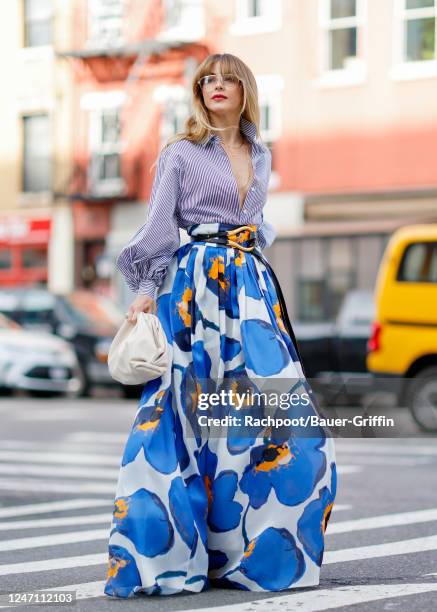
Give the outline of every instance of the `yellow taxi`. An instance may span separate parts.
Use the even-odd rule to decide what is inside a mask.
[[[408,406],[417,424],[425,431],[437,431],[437,224],[422,224],[401,227],[392,234],[387,244],[378,272],[375,289],[376,317],[372,326],[372,332],[368,342],[367,367],[369,371],[389,384],[391,389],[396,391],[399,405]]]

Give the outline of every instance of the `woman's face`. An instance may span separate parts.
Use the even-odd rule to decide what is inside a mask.
[[[207,109],[213,114],[222,115],[232,113],[239,113],[242,101],[242,84],[238,81],[233,84],[227,80],[226,81],[219,78],[216,82],[207,86],[203,85],[202,90],[204,102]],[[219,62],[216,62],[211,69],[211,74],[221,75],[221,70]]]

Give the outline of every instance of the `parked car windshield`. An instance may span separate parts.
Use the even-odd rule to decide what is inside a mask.
[[[360,290],[352,290],[346,295],[338,316],[338,323],[341,325],[370,325],[374,317],[375,311],[375,305],[372,291]]]
[[[73,322],[79,325],[83,324],[104,327],[119,327],[123,321],[124,315],[117,305],[108,298],[88,291],[76,291],[64,297],[64,303]]]
[[[10,318],[19,323],[28,326],[45,326],[49,329],[53,319],[53,310],[55,303],[55,296],[44,290],[34,289],[16,290],[4,290],[0,292],[0,311]]]
[[[64,309],[64,314],[69,322],[78,326],[90,327],[100,331],[112,331],[120,326],[124,319],[124,315],[117,305],[107,297],[92,292],[88,290],[77,290],[66,296],[57,296],[45,290],[31,289],[21,290],[0,291],[0,312],[18,323],[28,327],[51,330],[56,319],[55,310],[59,315]]]
[[[13,320],[7,317],[0,313],[0,329],[7,330],[5,329],[20,330],[22,329],[21,325],[20,325]]]

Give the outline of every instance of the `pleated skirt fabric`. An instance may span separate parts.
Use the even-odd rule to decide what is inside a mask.
[[[173,257],[157,296],[158,315],[168,338],[172,365],[163,376],[145,384],[121,461],[108,546],[108,566],[104,591],[109,596],[126,598],[141,593],[152,595],[169,595],[184,591],[199,592],[210,587],[234,588],[251,591],[275,591],[319,585],[325,542],[325,533],[334,503],[337,485],[334,441],[321,426],[309,437],[288,429],[285,437],[263,426],[243,430],[230,427],[216,429],[200,427],[196,406],[202,381],[210,381],[210,389],[217,389],[217,381],[243,380],[258,388],[259,382],[293,380],[293,391],[307,392],[312,401],[292,408],[291,415],[318,415],[316,401],[303,372],[298,356],[284,325],[272,277],[265,265],[250,253],[222,245],[194,242],[182,245]],[[234,227],[223,223],[203,223],[190,226],[187,231],[193,236]],[[220,405],[221,415],[226,414],[226,405]]]

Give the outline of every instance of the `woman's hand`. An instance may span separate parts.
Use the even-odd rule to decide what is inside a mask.
[[[147,295],[138,295],[129,307],[127,313],[126,317],[129,322],[135,323],[137,319],[137,314],[140,312],[146,312],[156,314],[157,306],[156,301],[151,297]]]

